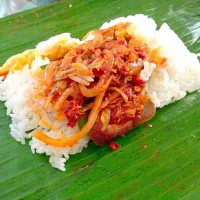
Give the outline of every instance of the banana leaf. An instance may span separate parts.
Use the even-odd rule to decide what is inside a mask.
[[[196,92],[188,95],[183,99],[156,111],[156,115],[150,122],[152,129],[145,124],[127,133],[125,137],[115,139],[122,147],[116,151],[110,151],[107,145],[101,147],[95,146],[91,141],[88,148],[81,153],[71,157],[67,164],[67,170],[62,172],[53,168],[49,165],[47,156],[32,154],[28,144],[22,145],[13,140],[9,134],[9,125],[11,121],[6,112],[3,101],[0,105],[0,200],[7,200],[73,200],[120,199],[135,199],[139,200],[150,199],[164,199],[169,200],[186,199],[191,200],[200,199],[200,93]],[[196,53],[200,51],[200,0],[194,0],[97,0],[67,0],[51,5],[19,13],[0,20],[0,64],[4,63],[7,58],[26,49],[33,48],[37,43],[50,37],[65,32],[71,32],[73,37],[81,37],[89,30],[96,29],[104,22],[117,17],[143,13],[150,16],[160,25],[165,22],[177,33],[191,51]]]

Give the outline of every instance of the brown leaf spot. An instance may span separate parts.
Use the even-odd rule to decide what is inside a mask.
[[[156,152],[156,157],[159,158],[160,158],[160,152]]]
[[[142,136],[146,136],[146,133],[143,132],[141,135]]]
[[[183,148],[179,151],[183,154],[184,153],[184,149]]]
[[[20,22],[20,21],[21,20],[17,19],[15,20],[18,25]]]
[[[141,146],[142,151],[143,150],[147,148],[148,147],[144,144],[142,145]]]
[[[133,187],[137,187],[137,184],[135,183],[132,184]]]
[[[162,186],[164,184],[163,180],[159,180],[158,182],[157,180],[157,185],[160,186]]]
[[[119,195],[117,199],[120,200],[125,198],[125,193],[124,195],[123,193]]]

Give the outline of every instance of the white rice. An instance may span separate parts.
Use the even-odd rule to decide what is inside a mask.
[[[188,93],[186,92],[192,92],[200,88],[200,64],[196,54],[190,52],[181,40],[176,34],[173,30],[172,31],[166,23],[162,25],[159,30],[155,30],[157,26],[154,20],[145,16],[141,14],[138,14],[134,16],[122,17],[118,18],[109,22],[104,23],[100,28],[102,29],[108,28],[121,22],[129,22],[133,24],[131,29],[129,30],[130,34],[132,32],[136,35],[144,40],[148,46],[152,48],[161,47],[159,54],[167,59],[167,61],[160,68],[156,68],[154,63],[144,62],[144,68],[141,72],[141,77],[144,81],[148,81],[146,91],[149,95],[156,107],[162,107],[166,105],[182,98]]]
[[[53,111],[48,112],[44,112],[45,115],[41,118],[52,122],[50,123],[59,128],[55,131],[51,130],[51,131],[46,127],[40,123],[40,118],[36,112],[31,109],[40,105],[44,107],[45,101],[41,99],[39,102],[30,102],[30,96],[37,90],[41,87],[32,77],[31,74],[38,67],[48,63],[50,61],[46,57],[43,61],[38,55],[32,64],[32,69],[29,69],[28,65],[24,67],[22,71],[16,71],[13,73],[9,73],[5,81],[0,80],[0,100],[5,101],[5,105],[7,108],[7,115],[11,116],[12,122],[10,126],[11,131],[10,134],[15,140],[25,144],[25,138],[31,138],[29,143],[31,147],[32,153],[44,153],[50,157],[49,161],[53,167],[57,168],[65,172],[65,162],[69,159],[69,155],[72,155],[81,152],[84,147],[87,147],[87,143],[89,142],[89,138],[90,137],[86,136],[80,140],[71,148],[67,147],[55,147],[44,143],[36,139],[33,135],[36,131],[41,130],[50,137],[55,138],[57,137],[57,133],[62,131],[64,133],[63,137],[68,137],[76,133],[79,129],[78,124],[73,128],[69,128],[66,126],[67,122],[66,119],[60,122],[53,119]],[[30,131],[33,132],[26,133]]]
[[[200,64],[196,54],[190,52],[184,44],[176,34],[171,30],[167,24],[163,24],[160,29],[156,32],[155,39],[155,44],[162,47],[160,54],[168,60],[159,68],[154,69],[153,73],[148,83],[148,90],[147,90],[156,106],[157,107],[162,107],[170,103],[180,99],[184,97],[187,92],[192,92],[200,88]]]
[[[46,99],[42,99],[38,102],[30,102],[30,95],[39,88],[41,87],[31,76],[32,72],[40,66],[47,64],[51,61],[47,58],[42,59],[42,56],[47,55],[55,50],[57,44],[61,45],[73,44],[71,43],[79,44],[84,42],[77,39],[71,38],[69,33],[65,33],[51,38],[48,40],[40,43],[36,46],[37,54],[34,61],[32,63],[32,68],[31,70],[27,64],[21,71],[16,71],[13,73],[9,73],[5,81],[4,82],[0,76],[0,100],[5,101],[5,105],[7,108],[7,114],[12,118],[12,123],[10,126],[11,132],[11,136],[18,141],[25,145],[25,138],[31,138],[30,145],[33,153],[44,153],[49,156],[49,161],[53,167],[65,171],[65,162],[69,159],[69,155],[75,154],[82,151],[83,148],[87,146],[89,139],[87,135],[72,147],[54,147],[46,144],[32,137],[35,131],[40,130],[44,131],[49,136],[53,138],[57,138],[58,131],[64,131],[63,137],[67,137],[76,133],[79,129],[78,124],[73,128],[69,128],[66,126],[67,120],[60,122],[53,119],[54,111],[52,110],[45,111],[43,118],[51,122],[54,126],[59,127],[57,131],[49,130],[41,123],[41,119],[36,112],[31,109],[37,105],[44,106]],[[158,68],[155,63],[144,62],[144,68],[141,72],[141,78],[147,82],[146,90],[156,107],[162,107],[185,96],[187,92],[191,92],[200,88],[200,65],[196,55],[190,52],[176,34],[169,28],[167,24],[163,24],[159,30],[156,30],[156,24],[153,19],[152,19],[140,14],[134,16],[122,17],[103,24],[101,29],[107,28],[121,22],[131,22],[132,26],[128,30],[130,34],[133,33],[144,40],[148,46],[152,48],[161,47],[159,54],[168,60],[162,66]],[[78,82],[83,81],[90,82],[94,79],[87,79],[84,77],[75,77],[74,80]],[[85,41],[90,40],[94,38],[92,34],[89,34]],[[133,63],[133,67],[138,64],[137,63]]]

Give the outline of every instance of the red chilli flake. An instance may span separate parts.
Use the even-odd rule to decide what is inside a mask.
[[[123,40],[118,40],[118,44],[120,45],[124,45],[125,43],[125,41]]]
[[[112,150],[118,150],[121,146],[117,143],[113,141],[112,140],[109,144],[109,148]]]
[[[65,112],[65,115],[68,120],[67,126],[70,127],[72,127],[73,128],[77,122],[84,114],[85,113],[80,112],[80,107],[77,103],[77,102],[72,100],[71,102],[70,100],[70,102],[66,108],[64,114]]]
[[[128,98],[129,101],[133,101],[134,99],[134,92],[132,88],[130,87],[126,87],[123,91],[128,97]]]
[[[144,81],[140,79],[141,78],[137,76],[133,76],[132,83],[132,84],[143,87],[145,86],[145,82]]]
[[[108,65],[105,63],[103,63],[102,67],[99,69],[94,68],[92,71],[95,76],[98,77],[99,77],[104,74],[108,72],[109,70],[108,69]]]

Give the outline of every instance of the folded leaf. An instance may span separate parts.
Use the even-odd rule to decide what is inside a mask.
[[[0,106],[0,200],[23,199],[34,200],[38,199],[49,200],[67,200],[121,199],[199,199],[200,165],[200,93],[196,92],[187,96],[182,100],[158,110],[155,117],[149,122],[152,126],[143,125],[131,131],[123,138],[118,138],[117,142],[122,146],[118,151],[110,151],[108,146],[98,147],[92,143],[81,153],[71,157],[64,173],[50,167],[47,156],[32,154],[28,145],[22,145],[16,142],[9,134],[10,119],[6,115],[6,109],[1,101]],[[6,59],[24,50],[34,48],[37,43],[50,37],[65,32],[71,32],[73,37],[81,37],[90,30],[98,28],[104,22],[122,16],[133,15],[137,13],[142,13],[150,16],[159,24],[166,22],[181,38],[192,52],[198,53],[200,40],[199,29],[200,13],[199,9],[200,5],[199,0],[171,0],[167,1],[151,0],[134,1],[130,0],[102,0],[98,1],[92,0],[70,0],[32,10],[19,13],[0,20],[0,64],[4,63]]]

